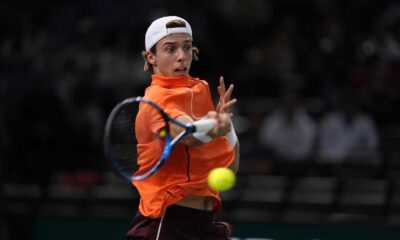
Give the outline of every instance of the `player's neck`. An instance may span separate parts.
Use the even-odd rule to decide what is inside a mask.
[[[195,79],[189,76],[190,75],[174,77],[170,77],[154,74],[152,76],[152,85],[158,85],[166,87],[185,87],[193,85],[195,83]]]

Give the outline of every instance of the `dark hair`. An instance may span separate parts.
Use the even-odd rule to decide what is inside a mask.
[[[167,28],[177,28],[186,27],[186,23],[184,21],[178,20],[173,20],[169,22],[166,25]]]

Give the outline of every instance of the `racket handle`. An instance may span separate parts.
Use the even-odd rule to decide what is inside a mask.
[[[213,128],[216,123],[216,120],[212,119],[203,119],[193,122],[193,124],[196,128],[195,132],[207,132]]]

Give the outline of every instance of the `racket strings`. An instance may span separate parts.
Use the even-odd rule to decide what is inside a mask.
[[[113,168],[119,176],[128,181],[139,181],[150,176],[158,170],[168,157],[171,151],[171,137],[167,126],[171,118],[163,113],[161,108],[154,103],[141,99],[134,98],[125,100],[116,106],[112,111],[107,121],[104,141],[105,145],[105,153]],[[150,146],[145,151],[141,151],[142,156],[138,156],[138,149],[145,149],[144,146]],[[140,140],[141,145],[138,145],[137,136]]]
[[[119,169],[123,171],[132,173],[138,169],[137,162],[137,151],[136,147],[137,143],[134,130],[135,118],[137,111],[137,107],[132,107],[131,105],[127,105],[126,107],[121,109],[116,115],[112,127],[110,139],[110,142],[113,148],[113,152],[118,160],[115,164]]]

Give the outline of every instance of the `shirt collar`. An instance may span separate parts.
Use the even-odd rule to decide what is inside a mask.
[[[169,77],[153,74],[152,77],[152,81],[151,85],[158,85],[164,87],[190,87],[194,85],[196,81],[196,79],[189,76],[190,75],[179,77]]]

